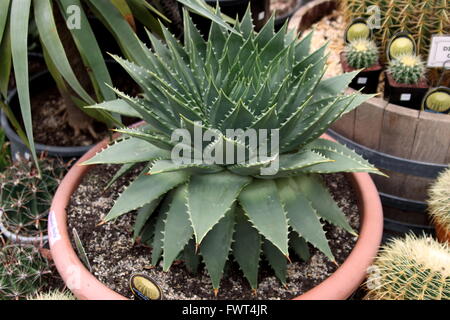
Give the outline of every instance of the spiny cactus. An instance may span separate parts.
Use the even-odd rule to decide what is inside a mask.
[[[0,173],[0,223],[3,232],[8,232],[23,237],[42,237],[46,229],[46,220],[53,196],[65,173],[67,165],[58,160],[48,159],[43,158],[38,162],[43,174],[39,177],[35,166],[33,162],[22,159],[13,164],[4,171]]]
[[[0,249],[0,300],[23,299],[41,289],[45,283],[44,276],[50,272],[48,261],[42,257],[39,251],[36,247],[32,246],[8,245]]]
[[[450,236],[450,168],[441,173],[435,182],[434,182],[429,191],[428,210],[431,216],[433,221],[441,227]]]
[[[44,293],[40,292],[39,293],[28,296],[27,300],[38,300],[36,301],[42,300],[63,301],[76,300],[72,293],[69,291],[64,291],[55,290],[48,292]]]
[[[369,13],[367,9],[371,6],[375,5],[380,9],[381,17],[381,29],[375,29],[374,31],[377,41],[381,46],[383,55],[381,60],[385,63],[385,54],[387,46],[390,40],[397,32],[404,31],[409,32],[417,43],[417,53],[427,57],[432,34],[450,34],[450,2],[447,0],[341,0],[341,9],[348,24],[355,18],[363,17],[368,18],[373,12]]]
[[[431,238],[418,238],[413,235],[409,235],[402,239],[395,239],[383,247],[370,270],[369,281],[367,282],[368,292],[366,299],[375,300],[450,300],[450,249],[448,244],[441,244]]]
[[[345,52],[348,64],[355,69],[368,68],[374,65],[378,62],[378,49],[374,41],[369,40],[365,39],[358,39],[350,42],[345,48]]]
[[[425,67],[423,62],[420,57],[412,54],[404,54],[397,58],[392,60],[389,65],[388,71],[392,76],[392,77],[397,83],[406,84],[416,84],[424,77],[425,71]]]
[[[103,222],[111,221],[124,214],[139,208],[136,227],[138,235],[146,223],[154,223],[153,236],[145,235],[146,239],[153,238],[152,264],[156,265],[162,257],[164,271],[168,270],[175,259],[181,256],[189,266],[195,266],[200,254],[212,280],[213,288],[217,292],[226,262],[231,255],[238,263],[253,289],[257,288],[260,254],[264,255],[282,282],[286,281],[289,247],[294,249],[303,241],[289,241],[289,237],[309,242],[334,260],[321,223],[327,221],[355,234],[341,211],[324,185],[319,173],[348,172],[379,172],[354,152],[339,144],[319,138],[333,122],[372,96],[357,93],[348,95],[342,93],[358,72],[349,73],[321,81],[326,64],[325,47],[310,54],[311,34],[302,40],[287,32],[287,25],[275,34],[273,16],[258,34],[254,31],[250,11],[233,27],[226,25],[218,11],[211,27],[209,41],[205,41],[193,24],[188,14],[184,12],[185,29],[184,45],[164,29],[167,45],[149,33],[153,51],[141,46],[147,60],[139,65],[114,57],[144,90],[144,97],[130,97],[116,90],[122,99],[103,103],[92,107],[138,116],[149,124],[139,129],[118,129],[125,137],[94,156],[86,165],[116,163],[124,163],[123,172],[133,163],[144,162],[148,165],[119,197]],[[240,134],[230,136],[229,131],[236,133],[235,129],[255,133],[271,152],[265,157],[263,148],[252,149],[251,141]],[[182,141],[182,150],[176,151],[180,144],[172,136],[179,128],[189,136],[200,137],[213,136],[204,143]],[[175,161],[171,154],[182,152],[184,161]],[[211,153],[227,163],[211,162]],[[238,149],[246,151],[243,159],[237,156]],[[267,172],[278,163],[278,170]]]

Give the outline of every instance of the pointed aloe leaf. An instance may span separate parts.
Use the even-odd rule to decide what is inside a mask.
[[[108,190],[118,179],[128,172],[134,167],[136,163],[127,163],[123,165],[122,165],[120,169],[118,170],[105,187],[104,190]]]
[[[283,179],[278,179],[277,184],[282,202],[283,202],[289,220],[289,224],[296,232],[321,251],[329,258],[333,261],[335,260],[328,244],[323,227],[316,210],[312,206],[311,202],[304,195],[294,179],[295,178],[287,178]]]
[[[86,109],[97,109],[119,114],[130,117],[141,118],[141,115],[125,101],[122,99],[118,99],[114,100],[106,101],[91,106],[83,107]]]
[[[189,242],[184,249],[183,254],[183,259],[186,267],[189,272],[193,274],[197,274],[199,265],[200,265],[201,259],[200,255],[196,252],[196,248],[195,241],[192,237]]]
[[[164,204],[166,204],[167,198],[171,198],[169,194],[164,201],[162,209],[159,214],[156,218],[156,221],[154,229],[152,247],[151,261],[151,265],[156,266],[158,263],[161,257],[163,249],[163,241],[164,219],[165,221],[167,211],[165,210],[166,206]]]
[[[115,129],[114,131],[121,133],[128,136],[140,139],[149,143],[159,148],[166,150],[172,150],[174,146],[173,146],[166,136],[160,134],[154,133],[148,133],[141,129],[127,128],[120,129]]]
[[[3,38],[3,35],[6,28],[8,17],[10,2],[12,0],[2,0],[0,4],[0,42]]]
[[[213,228],[206,236],[200,247],[200,251],[209,274],[211,278],[214,290],[218,290],[226,262],[228,259],[231,247],[235,222],[234,213],[234,208],[231,208],[226,214]]]
[[[277,177],[286,176],[294,174],[300,170],[316,164],[332,162],[333,160],[328,159],[318,153],[310,151],[301,151],[296,153],[286,154],[280,156],[278,173],[276,175]]]
[[[190,218],[193,227],[197,245],[201,243],[207,234],[230,209],[241,191],[251,181],[250,177],[239,176],[228,172],[220,172],[220,173],[201,175],[196,175],[192,176],[188,186],[188,205]]]
[[[251,125],[255,120],[253,113],[247,108],[241,100],[236,105],[232,112],[230,114],[226,115],[224,119],[223,118],[219,125],[222,131],[229,129],[245,129]]]
[[[193,235],[193,230],[189,218],[187,206],[187,189],[186,185],[182,185],[174,191],[173,199],[168,210],[164,228],[163,247],[163,270],[168,271],[173,262],[188,243]]]
[[[255,229],[244,215],[242,210],[236,210],[238,211],[236,219],[237,223],[235,229],[233,249],[233,255],[241,270],[242,270],[245,277],[248,281],[252,289],[257,289],[258,283],[258,274],[261,249],[261,237],[257,230]]]
[[[170,153],[157,147],[146,141],[136,138],[127,138],[114,143],[98,153],[89,160],[84,162],[83,165],[104,164],[119,164],[143,162],[158,158],[170,158]]]
[[[266,238],[263,243],[263,249],[264,255],[272,269],[274,270],[276,277],[280,280],[282,284],[286,284],[287,280],[287,262],[288,262],[286,258],[280,250],[269,241]]]
[[[183,172],[172,172],[153,176],[142,174],[127,187],[117,200],[109,213],[104,219],[105,222],[110,221],[126,213],[139,208],[149,203],[163,195],[173,188],[183,183],[188,179],[188,175]]]
[[[356,236],[356,233],[349,224],[345,215],[336,203],[321,179],[319,175],[302,175],[294,178],[305,196],[310,200],[312,207],[316,209],[319,216],[330,223],[342,228],[352,234]]]
[[[154,200],[137,211],[137,214],[133,229],[133,238],[135,239],[140,236],[141,233],[144,227],[153,213],[160,203],[161,201],[161,197],[159,198]]]
[[[36,24],[38,28],[41,40],[53,63],[64,78],[71,87],[86,103],[95,104],[95,102],[81,85],[73,71],[66,54],[58,33],[55,31],[57,30],[55,20],[53,14],[53,9],[50,0],[33,0],[34,8],[34,13]]]
[[[295,49],[295,53],[296,61],[300,61],[307,57],[309,55],[310,51],[310,46],[313,35],[313,31],[311,31],[301,40],[297,43]]]
[[[28,34],[28,23],[30,14],[31,0],[22,0],[20,1],[13,1],[11,6],[10,19],[11,50],[16,82],[20,105],[21,113],[30,150],[36,163],[38,163],[35,148],[32,123],[32,118],[30,96],[29,89],[28,66],[28,48],[27,44]]]
[[[301,237],[296,232],[292,232],[291,231],[289,244],[290,246],[298,256],[300,258],[304,261],[308,261],[310,258],[310,253],[308,245],[305,239]]]
[[[74,227],[72,230],[72,233],[76,247],[78,254],[81,260],[85,266],[89,271],[92,271],[92,268],[88,258],[86,252],[79,235],[76,229]]]
[[[233,24],[234,20],[224,15],[216,14],[213,8],[207,5],[204,1],[200,0],[177,0],[182,4],[192,11],[206,18],[211,20],[215,23],[219,25],[229,31],[233,33],[238,34],[236,30],[230,26],[224,21],[232,22]]]
[[[347,88],[351,81],[355,78],[359,71],[352,72],[346,73],[334,77],[328,78],[320,82],[315,91],[314,92],[314,96],[312,101],[316,101],[335,96],[343,92]]]
[[[362,157],[352,150],[338,143],[323,139],[317,139],[305,147],[319,153],[330,160],[334,160],[333,162],[318,164],[312,166],[304,169],[302,172],[307,173],[324,173],[347,172],[367,172],[375,174],[384,175],[381,171],[378,170]]]
[[[265,238],[271,242],[286,256],[288,256],[288,226],[286,214],[282,205],[276,184],[273,180],[254,180],[251,184],[246,187],[241,193],[239,197],[239,201],[253,225]]]
[[[149,174],[154,175],[169,172],[184,170],[194,173],[201,174],[216,173],[224,170],[224,168],[220,166],[216,165],[198,164],[193,163],[189,164],[180,164],[176,163],[171,160],[158,160],[153,163]]]

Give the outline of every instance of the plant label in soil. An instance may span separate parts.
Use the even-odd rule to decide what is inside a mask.
[[[431,41],[431,45],[427,65],[430,68],[439,68],[443,67],[444,63],[450,59],[450,35],[446,35],[440,36],[434,35]]]
[[[159,286],[150,278],[144,275],[133,275],[130,281],[130,288],[134,296],[139,300],[162,300],[162,292]]]

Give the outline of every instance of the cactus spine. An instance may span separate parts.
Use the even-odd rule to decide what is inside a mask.
[[[435,182],[431,187],[429,191],[429,199],[428,201],[429,213],[432,218],[433,222],[437,224],[446,231],[447,234],[450,234],[450,169],[448,169],[441,173],[438,178]]]
[[[345,50],[347,61],[350,66],[355,69],[368,68],[374,65],[378,62],[378,49],[374,41],[369,40],[365,39],[358,39],[352,41],[346,46]]]
[[[431,238],[418,238],[413,235],[409,235],[402,239],[397,239],[393,240],[382,248],[371,269],[372,273],[367,283],[368,291],[366,299],[373,300],[446,300],[450,299],[450,249],[448,244],[441,244]]]
[[[61,301],[65,301],[76,300],[72,293],[68,291],[61,291],[56,290],[45,293],[38,293],[34,295],[29,296],[26,300],[48,300]]]
[[[397,58],[392,60],[389,65],[388,71],[392,76],[395,81],[402,84],[416,84],[424,77],[425,73],[425,67],[423,62],[420,57],[415,55],[409,54],[404,54]]]

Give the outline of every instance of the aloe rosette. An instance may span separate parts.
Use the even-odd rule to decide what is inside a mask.
[[[144,94],[135,98],[115,90],[122,99],[102,103],[91,107],[143,119],[147,124],[137,129],[121,128],[122,137],[84,164],[123,164],[113,181],[138,163],[145,163],[145,169],[122,193],[103,222],[109,222],[126,213],[136,210],[135,236],[149,241],[152,247],[152,262],[155,266],[162,259],[163,270],[167,271],[176,259],[182,259],[190,270],[195,270],[203,262],[212,280],[213,289],[217,292],[227,261],[231,258],[235,260],[253,289],[257,289],[260,258],[264,256],[281,282],[286,283],[290,249],[304,259],[308,256],[308,243],[322,251],[330,260],[335,261],[322,226],[325,221],[356,234],[324,185],[320,174],[340,172],[379,172],[362,158],[342,145],[320,138],[330,125],[344,114],[354,109],[371,96],[359,94],[341,94],[358,72],[345,74],[329,79],[322,79],[326,65],[325,46],[310,54],[311,34],[300,41],[285,25],[278,33],[274,32],[273,16],[258,34],[254,31],[250,12],[233,26],[226,24],[217,10],[206,42],[193,23],[188,13],[184,11],[185,31],[184,43],[180,43],[163,27],[166,43],[149,34],[152,50],[141,45],[147,59],[140,65],[115,57],[141,87]],[[200,146],[202,152],[225,146],[249,148],[248,141],[239,137],[231,138],[225,134],[228,129],[262,129],[277,130],[280,139],[268,142],[278,147],[277,152],[263,160],[249,161],[249,157],[233,163],[221,164],[207,162],[177,163],[170,156],[176,144],[171,138],[174,131],[182,127],[189,132],[211,130],[216,133],[215,139]],[[279,161],[278,171],[271,175],[261,175],[261,170],[270,166],[275,161]],[[195,146],[189,145],[195,153]]]

